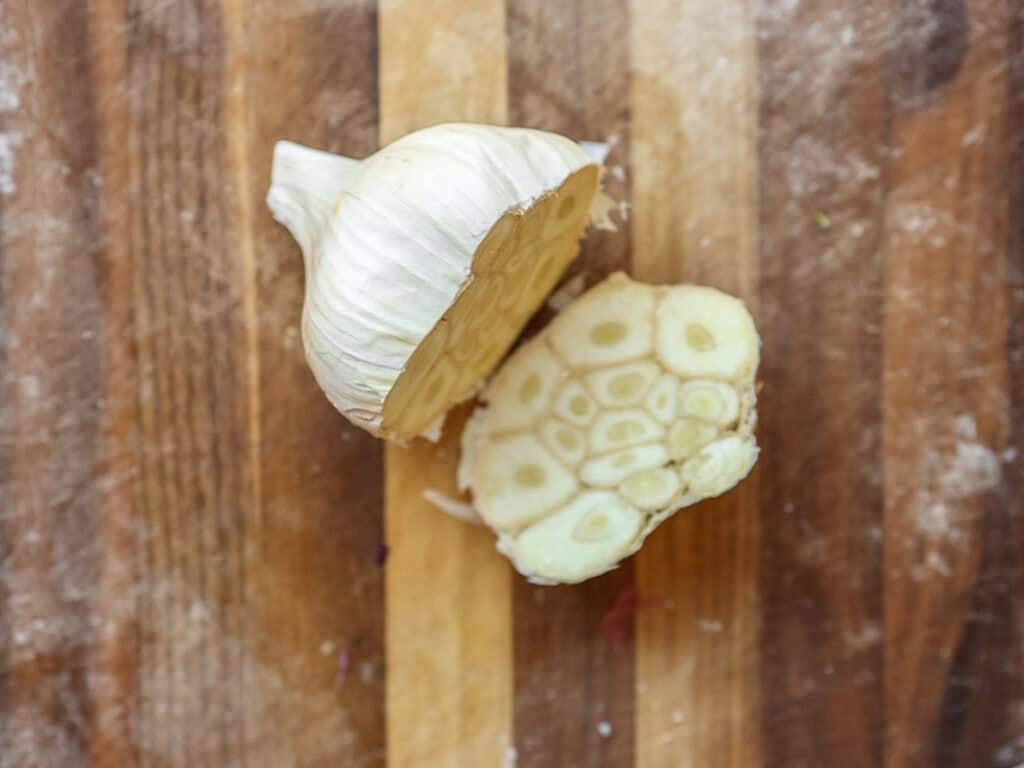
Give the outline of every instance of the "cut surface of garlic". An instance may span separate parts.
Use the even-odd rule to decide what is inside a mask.
[[[499,537],[499,547],[525,576],[540,583],[575,582],[600,574],[640,548],[645,537],[676,510],[730,490],[748,474],[757,459],[755,378],[761,344],[752,319],[742,301],[713,289],[694,285],[656,286],[635,282],[621,273],[613,275],[564,309],[546,328],[514,353],[482,394],[483,401],[464,432],[460,484],[472,490],[476,510]]]
[[[429,436],[450,407],[472,396],[503,356],[575,256],[600,185],[600,163],[581,146],[557,134],[527,129],[468,124],[443,124],[409,134],[360,162],[287,142],[276,144],[268,206],[301,245],[306,269],[306,291],[301,328],[307,360],[319,384],[336,408],[358,425],[380,436],[404,439],[423,434]]]

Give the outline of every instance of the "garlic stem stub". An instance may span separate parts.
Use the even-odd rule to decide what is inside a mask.
[[[572,259],[599,200],[601,165],[591,146],[581,146],[560,135],[536,130],[469,124],[442,124],[409,134],[360,161],[281,141],[275,148],[268,204],[274,216],[290,230],[303,252],[307,283],[301,325],[306,357],[315,378],[334,406],[354,423],[379,436],[403,440],[422,435],[435,439],[447,410],[474,395],[558,281]]]
[[[464,432],[459,484],[472,492],[479,515],[498,535],[498,546],[524,575],[539,583],[579,582],[608,570],[640,548],[645,538],[663,521],[682,508],[729,491],[749,473],[757,459],[755,379],[761,343],[750,313],[740,300],[711,288],[692,285],[656,286],[635,282],[618,272],[565,308],[543,331],[513,353],[492,379]]]

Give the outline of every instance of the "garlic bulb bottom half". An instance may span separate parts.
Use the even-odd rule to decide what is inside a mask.
[[[383,405],[383,429],[387,432],[407,435],[424,433],[455,403],[469,399],[507,351],[531,316],[546,298],[578,251],[578,244],[589,221],[591,203],[599,184],[599,168],[591,164],[570,175],[557,190],[538,199],[532,206],[505,214],[484,238],[473,259],[470,276],[454,303],[416,349]]]
[[[751,316],[741,301],[711,288],[690,285],[648,286],[617,273],[570,305],[545,330],[515,352],[494,377],[464,432],[460,484],[471,489],[480,516],[499,536],[498,546],[524,575],[538,582],[578,582],[608,570],[639,548],[647,535],[676,510],[730,490],[749,473],[757,458],[755,379],[760,341]]]

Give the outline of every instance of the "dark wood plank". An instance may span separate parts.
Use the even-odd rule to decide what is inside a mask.
[[[882,557],[883,513],[881,447],[882,267],[878,249],[882,239],[887,130],[886,58],[891,15],[885,2],[839,4],[813,0],[799,3],[761,3],[759,16],[761,113],[760,144],[762,394],[760,400],[762,547],[761,557],[762,629],[761,651],[764,760],[769,765],[878,766],[883,762]]]
[[[0,466],[0,763],[12,765],[65,765],[86,763],[93,748],[95,703],[91,665],[95,653],[105,642],[104,628],[92,622],[103,596],[91,588],[105,568],[107,523],[102,512],[103,451],[102,447],[104,330],[99,290],[104,281],[95,194],[98,128],[93,91],[77,73],[88,66],[87,13],[82,5],[2,2],[0,6]]]
[[[248,765],[383,765],[385,757],[384,568],[377,558],[383,539],[383,481],[381,444],[337,415],[317,387],[305,363],[299,331],[305,281],[301,256],[289,234],[272,220],[264,205],[274,141],[285,138],[354,157],[366,156],[378,146],[376,3],[370,0],[340,4],[238,3],[240,59],[235,73],[246,95],[247,150],[239,162],[246,164],[256,299],[249,321],[256,324],[259,401],[257,431],[259,505],[247,514],[246,644],[251,653],[246,666]]]
[[[891,166],[883,252],[886,266],[885,375],[885,703],[888,766],[1004,766],[1017,764],[1024,753],[1024,666],[1021,655],[1019,488],[1002,460],[1013,433],[1014,396],[1007,388],[1020,338],[1010,329],[1014,255],[1007,259],[1008,221],[1020,220],[1011,206],[1014,164],[1011,149],[1021,141],[1021,124],[1007,102],[1017,98],[1006,72],[1022,50],[1012,48],[1013,5],[999,2],[925,4],[903,12],[897,34]]]
[[[517,576],[514,581],[515,744],[520,768],[560,765],[633,766],[634,712],[633,616],[627,611],[615,621],[622,634],[621,642],[613,642],[601,619],[634,590],[634,562],[628,561],[611,573],[577,586],[536,587]],[[509,122],[559,132],[574,138],[614,142],[607,164],[620,170],[605,177],[606,190],[616,199],[625,199],[627,181],[624,170],[629,160],[628,123],[628,18],[625,0],[553,3],[538,0],[510,0],[507,12],[509,56]],[[629,268],[629,230],[625,225],[614,233],[591,231],[570,274],[583,274],[588,285],[598,282],[612,270]]]
[[[135,657],[120,660],[134,669],[136,700],[119,711],[141,765],[211,765],[237,762],[244,751],[244,593],[245,517],[255,499],[246,448],[250,440],[247,336],[244,311],[245,281],[239,244],[238,190],[231,186],[232,167],[223,132],[227,106],[225,17],[215,3],[96,3],[91,20],[91,41],[101,60],[94,71],[105,130],[102,197],[111,291],[103,297],[115,333],[105,377],[112,407],[108,451],[128,487],[111,499],[111,510],[130,523],[134,562],[132,602],[122,606],[127,594],[103,595],[134,629]]]
[[[1019,6],[1014,14],[1011,6],[1008,43],[1007,114],[1010,192],[1008,218],[1007,278],[1009,327],[1007,353],[1009,404],[1009,431],[1006,448],[1001,457],[1005,467],[1001,496],[1005,501],[1007,523],[996,533],[1003,537],[1000,543],[1001,567],[1006,579],[1005,585],[992,584],[992,589],[1005,592],[1009,605],[998,607],[1005,612],[1003,641],[991,653],[1006,662],[1002,672],[1009,679],[1003,705],[1010,708],[1003,716],[1004,740],[996,752],[996,764],[1014,765],[1024,762],[1024,561],[1014,543],[1024,541],[1024,324],[1020,320],[1024,315],[1024,6]]]

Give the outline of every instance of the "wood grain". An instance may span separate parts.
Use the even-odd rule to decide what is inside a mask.
[[[119,291],[106,297],[113,321],[106,378],[111,401],[110,466],[99,484],[126,487],[112,496],[112,508],[130,528],[134,565],[130,589],[100,594],[113,618],[102,625],[105,634],[122,641],[121,653],[133,650],[136,676],[131,697],[96,720],[99,733],[111,721],[135,738],[127,745],[140,764],[205,765],[236,759],[244,748],[241,726],[243,612],[240,572],[244,568],[245,512],[252,502],[251,467],[243,457],[248,438],[247,344],[242,299],[246,286],[238,261],[234,192],[220,181],[230,172],[221,123],[225,102],[223,61],[196,66],[204,54],[223,51],[223,18],[218,7],[168,5],[158,9],[131,2],[124,7],[97,5],[90,21],[97,48],[107,52],[95,86],[106,127],[121,143],[104,142],[102,201],[109,250],[104,253],[109,283]],[[124,755],[99,753],[98,761],[116,764]],[[181,254],[206,254],[205,258],[181,259]]]
[[[606,617],[623,598],[634,591],[631,560],[609,574],[576,586],[537,587],[516,576],[513,590],[515,698],[515,743],[518,768],[558,765],[633,766],[633,709],[632,615],[622,615],[622,640],[610,638]],[[627,26],[626,5],[622,0],[552,3],[541,0],[510,0],[507,12],[509,51],[509,119],[514,124],[559,132],[576,139],[608,141],[612,147],[606,164],[619,170],[603,177],[605,191],[616,200],[626,199],[627,185],[624,169],[629,166],[628,119],[628,37],[618,32]],[[613,270],[629,268],[629,227],[625,224],[616,233],[590,232],[569,274],[583,275],[586,285],[597,283]]]
[[[401,767],[502,765],[512,745],[512,649],[509,565],[494,549],[494,535],[451,518],[426,503],[421,493],[429,487],[453,496],[460,420],[451,418],[439,447],[418,440],[408,447],[388,447],[386,457],[386,532],[390,552],[387,571],[387,728],[389,765]],[[452,0],[425,4],[408,0],[385,0],[380,7],[380,133],[382,144],[429,124],[452,120],[505,123],[507,62],[503,2],[488,0],[468,4]]]
[[[918,43],[920,18],[902,18],[899,58],[903,77],[892,119],[893,156],[886,209],[887,232],[882,248],[886,277],[884,422],[885,480],[885,704],[888,766],[1016,764],[1024,753],[1020,737],[1024,686],[1020,639],[1021,613],[1011,585],[1019,585],[1020,513],[1008,507],[1011,492],[1002,466],[1010,424],[1006,346],[1008,323],[1006,256],[1013,142],[1019,144],[1021,127],[1008,112],[1011,5],[981,1],[960,14],[939,5],[928,8],[933,36],[964,36],[964,54],[940,81],[923,74],[937,69],[933,47]]]
[[[761,567],[763,759],[767,764],[872,766],[883,764],[883,639],[881,410],[882,406],[882,263],[878,252],[884,230],[885,163],[887,152],[887,56],[892,17],[887,4],[807,2],[781,9],[765,4],[759,17],[761,305],[763,395],[759,403],[763,452],[760,462],[762,525]]]
[[[298,327],[305,283],[301,255],[288,233],[271,219],[264,204],[274,141],[285,138],[359,158],[378,146],[376,5],[370,0],[333,5],[235,2],[228,4],[232,24],[230,86],[242,95],[231,123],[245,127],[235,138],[246,142],[233,160],[239,189],[249,195],[253,306],[246,309],[255,336],[257,369],[256,458],[259,499],[247,515],[246,643],[250,652],[245,669],[247,762],[257,765],[382,765],[385,758],[384,576],[377,552],[383,541],[383,453],[381,444],[337,415],[317,387],[305,363]]]
[[[86,587],[104,571],[106,526],[101,507],[102,490],[94,481],[104,465],[100,441],[103,403],[101,270],[100,229],[95,202],[98,129],[93,91],[75,86],[77,68],[88,65],[85,52],[85,9],[3,4],[1,12],[0,61],[5,85],[0,103],[0,134],[4,160],[0,164],[0,490],[0,722],[0,762],[26,764],[39,759],[69,763],[87,761],[91,748],[89,726],[95,704],[90,691],[92,662],[103,632],[91,623],[102,597]],[[45,54],[50,47],[69,51],[60,60]]]
[[[632,133],[634,138],[633,207],[633,258],[636,276],[652,281],[707,283],[743,297],[756,315],[758,260],[755,27],[748,3],[709,3],[693,0],[684,3],[632,4]],[[737,492],[683,511],[661,526],[637,557],[638,591],[653,606],[637,615],[637,765],[651,767],[754,764],[759,753],[758,578],[759,514],[756,472]]]

